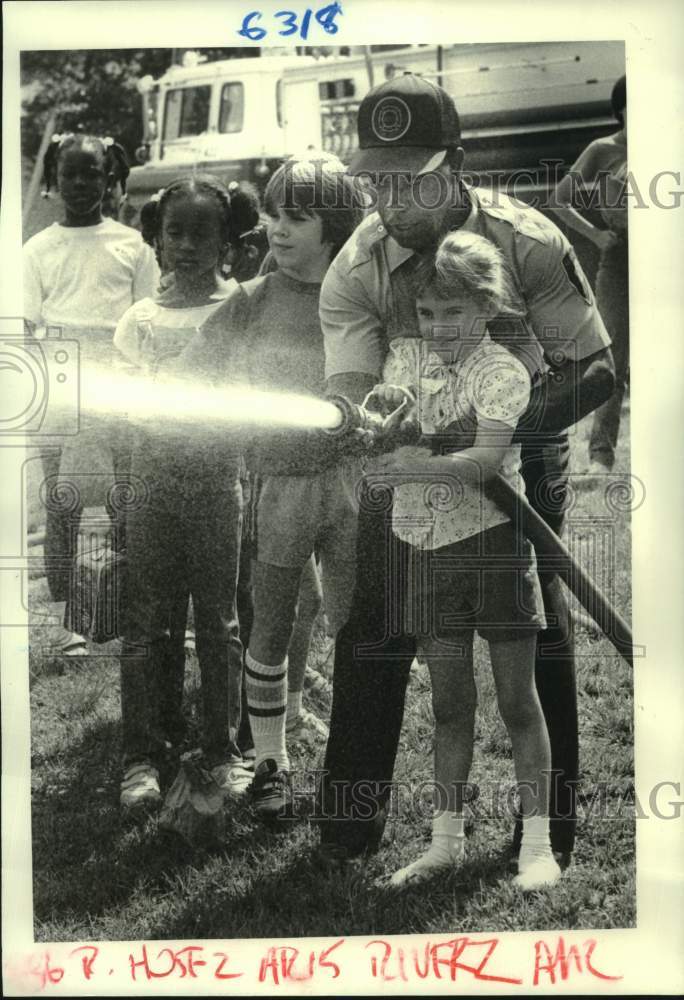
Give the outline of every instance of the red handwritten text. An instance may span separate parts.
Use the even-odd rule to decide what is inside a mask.
[[[143,944],[140,958],[136,959],[133,954],[128,955],[131,978],[136,982],[139,969],[147,980],[175,975],[182,979],[186,977],[193,979],[199,978],[199,970],[210,964],[204,957],[204,948],[199,945],[190,945],[176,950],[166,947],[159,950],[156,954],[154,961],[149,956],[147,946]],[[228,973],[225,969],[229,959],[224,952],[213,953],[213,958],[219,959],[214,970],[214,977],[222,980],[240,977],[242,972]]]
[[[290,946],[269,947],[266,956],[261,960],[258,977],[259,982],[263,983],[270,977],[275,985],[279,985],[281,981],[307,981],[313,978],[318,968],[329,970],[332,978],[337,978],[340,974],[340,968],[335,961],[329,960],[330,954],[344,943],[345,939],[341,938],[318,954],[312,950],[308,952],[308,960],[305,952],[301,952],[298,948]]]
[[[466,973],[477,980],[521,984],[523,979],[490,973],[484,971],[499,943],[498,938],[478,940],[463,936],[443,942],[427,943],[423,949],[411,948],[408,953],[401,947],[394,948],[388,941],[377,939],[369,942],[365,947],[380,946],[382,951],[371,956],[370,967],[372,977],[386,982],[398,979],[408,983],[413,973],[422,979],[432,976],[438,979],[446,978],[456,982],[458,972]],[[465,957],[478,964],[470,964],[464,960]]]
[[[95,946],[85,945],[72,950],[70,956],[80,954],[81,960],[82,974],[86,980],[90,980],[94,973],[94,964],[99,952],[99,948]]]
[[[31,969],[31,974],[37,977],[39,982],[39,989],[43,990],[50,984],[59,984],[64,977],[65,971],[63,967],[52,964],[49,952],[45,952],[39,958],[37,964],[32,964]]]
[[[596,978],[603,980],[619,980],[624,977],[604,974],[593,965],[592,956],[597,944],[596,939],[587,939],[581,946],[575,945],[566,945],[564,938],[559,936],[554,953],[545,941],[540,940],[535,942],[533,986],[539,985],[541,975],[545,973],[550,984],[555,985],[557,981],[557,973],[562,981],[566,981],[572,969],[581,974],[586,971]]]

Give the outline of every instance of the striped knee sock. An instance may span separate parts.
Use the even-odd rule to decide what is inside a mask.
[[[256,754],[255,767],[268,758],[275,760],[279,770],[290,770],[285,739],[287,696],[287,657],[283,663],[276,665],[265,665],[255,660],[248,650],[246,656],[246,690],[250,722]]]

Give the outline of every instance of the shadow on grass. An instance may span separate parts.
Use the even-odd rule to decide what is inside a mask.
[[[88,923],[124,907],[136,893],[143,892],[152,899],[169,890],[169,885],[213,856],[212,851],[192,848],[182,840],[159,831],[157,817],[149,817],[138,823],[133,823],[122,816],[118,805],[120,728],[116,722],[102,721],[87,730],[82,739],[70,744],[67,750],[59,755],[57,787],[47,777],[44,788],[34,788],[32,806],[33,865],[34,873],[34,911],[37,930],[44,923],[57,924]],[[248,810],[241,808],[226,817],[231,850],[251,849],[270,834],[256,826],[252,830]]]
[[[391,890],[381,878],[387,865],[382,852],[359,868],[351,866],[332,872],[322,870],[316,865],[314,851],[318,837],[308,824],[300,824],[285,841],[280,840],[280,856],[269,861],[267,856],[260,858],[250,873],[244,870],[244,860],[230,843],[230,854],[223,855],[219,874],[202,891],[189,895],[171,921],[157,928],[161,936],[229,939],[239,937],[275,938],[318,937],[434,932],[443,934],[453,931],[459,914],[473,895],[496,885],[507,875],[508,853],[496,859],[478,859],[466,864],[451,875],[435,877],[421,886],[401,891]],[[277,847],[278,841],[270,843],[267,835],[259,844],[266,851]]]

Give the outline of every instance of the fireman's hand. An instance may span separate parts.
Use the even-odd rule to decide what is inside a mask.
[[[363,404],[365,408],[372,412],[378,412],[386,416],[395,413],[402,405],[405,409],[416,401],[413,395],[408,389],[401,386],[387,383],[380,383],[375,386],[367,396]]]

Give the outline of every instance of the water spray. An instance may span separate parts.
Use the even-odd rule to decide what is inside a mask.
[[[365,432],[363,449],[368,455],[396,447],[396,435],[405,417],[416,401],[412,393],[405,391],[402,403],[386,415],[375,409],[372,390],[361,404],[355,404],[341,394],[324,399],[312,396],[263,390],[240,384],[216,387],[184,378],[149,378],[90,366],[81,382],[81,408],[85,413],[102,416],[124,416],[160,433],[176,431],[182,427],[224,427],[228,432],[256,434],[292,430],[317,431],[341,442],[357,431]]]

